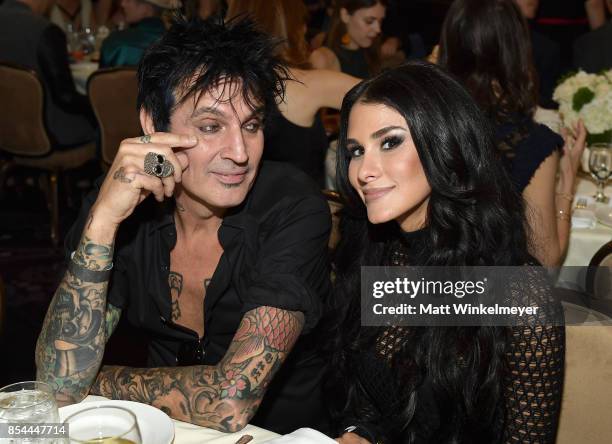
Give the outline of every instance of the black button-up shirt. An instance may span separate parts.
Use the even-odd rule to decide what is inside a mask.
[[[252,423],[284,434],[303,426],[322,427],[323,410],[320,387],[324,364],[315,351],[315,328],[322,314],[322,307],[330,289],[327,248],[331,219],[326,201],[310,178],[295,168],[283,163],[263,162],[253,187],[244,202],[225,216],[218,233],[223,252],[207,290],[204,302],[204,335],[202,339],[205,365],[216,365],[225,354],[244,314],[260,306],[268,306],[305,313],[305,323],[301,337],[280,370],[275,376]],[[146,331],[150,335],[149,366],[176,366],[176,357],[181,343],[198,338],[192,330],[172,328],[167,322],[171,317],[171,299],[168,281],[170,266],[170,254],[177,240],[172,206],[163,206],[150,198],[137,207],[134,213],[120,225],[115,246],[114,265],[108,292],[108,302],[121,308],[131,324]],[[77,247],[89,211],[99,192],[99,185],[85,200],[78,219],[66,237],[66,257]]]

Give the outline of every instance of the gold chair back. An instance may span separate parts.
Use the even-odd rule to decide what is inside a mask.
[[[48,154],[52,148],[44,123],[44,95],[42,85],[36,73],[32,70],[6,63],[0,63],[0,149],[15,155],[24,156],[42,156]]]
[[[612,400],[612,319],[601,313],[571,304],[564,303],[566,320],[577,319],[585,320],[589,325],[575,325],[566,327],[566,351],[564,384],[560,418],[556,443],[561,444],[590,443],[605,443],[612,442],[612,422],[608,416]]]
[[[141,128],[139,120],[139,114],[136,108],[137,100],[137,74],[135,68],[110,68],[96,71],[88,80],[88,95],[99,125],[101,136],[101,150],[103,162],[107,165],[112,164],[120,143],[123,139],[140,136]]]
[[[332,227],[329,241],[328,245],[330,250],[334,249],[340,240],[339,225],[340,216],[339,213],[342,208],[342,204],[338,193],[334,191],[326,189],[322,191],[327,200],[330,210],[332,218]]]

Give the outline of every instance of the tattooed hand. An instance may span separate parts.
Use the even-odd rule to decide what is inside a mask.
[[[152,192],[159,202],[173,195],[175,185],[181,181],[182,172],[188,165],[187,156],[183,153],[175,153],[173,149],[183,147],[190,147],[196,144],[196,140],[190,136],[184,136],[168,133],[155,133],[150,135],[147,143],[143,143],[140,137],[123,140],[100,190],[97,201],[94,206],[94,212],[104,219],[107,224],[118,225],[132,213],[137,205],[141,203]],[[174,165],[174,173],[171,177],[160,178],[144,173],[144,158],[149,151],[161,154]]]
[[[138,369],[122,367],[103,367],[91,392],[115,399],[133,400],[157,406],[173,418],[226,432],[235,432],[246,426],[257,410],[272,379],[293,347],[302,330],[304,322],[304,314],[265,306],[250,311],[245,314],[225,356],[217,366],[204,366]]]

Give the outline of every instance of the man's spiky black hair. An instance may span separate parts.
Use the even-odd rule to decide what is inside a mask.
[[[225,88],[228,84],[232,90],[230,96],[241,95],[253,110],[263,107],[266,114],[275,104],[275,99],[284,97],[284,83],[290,76],[285,65],[277,55],[278,41],[261,32],[250,19],[239,17],[226,22],[212,19],[206,20],[197,19],[188,21],[181,17],[175,17],[169,30],[146,51],[138,67],[138,109],[143,108],[152,118],[156,131],[167,131],[173,109],[190,97],[197,99],[200,93],[216,87]]]

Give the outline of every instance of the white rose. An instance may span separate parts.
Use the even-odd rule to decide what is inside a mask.
[[[602,133],[612,128],[612,92],[610,92],[604,96],[598,97],[583,107],[579,113],[579,115],[583,120],[587,129],[590,134],[597,134]]]

